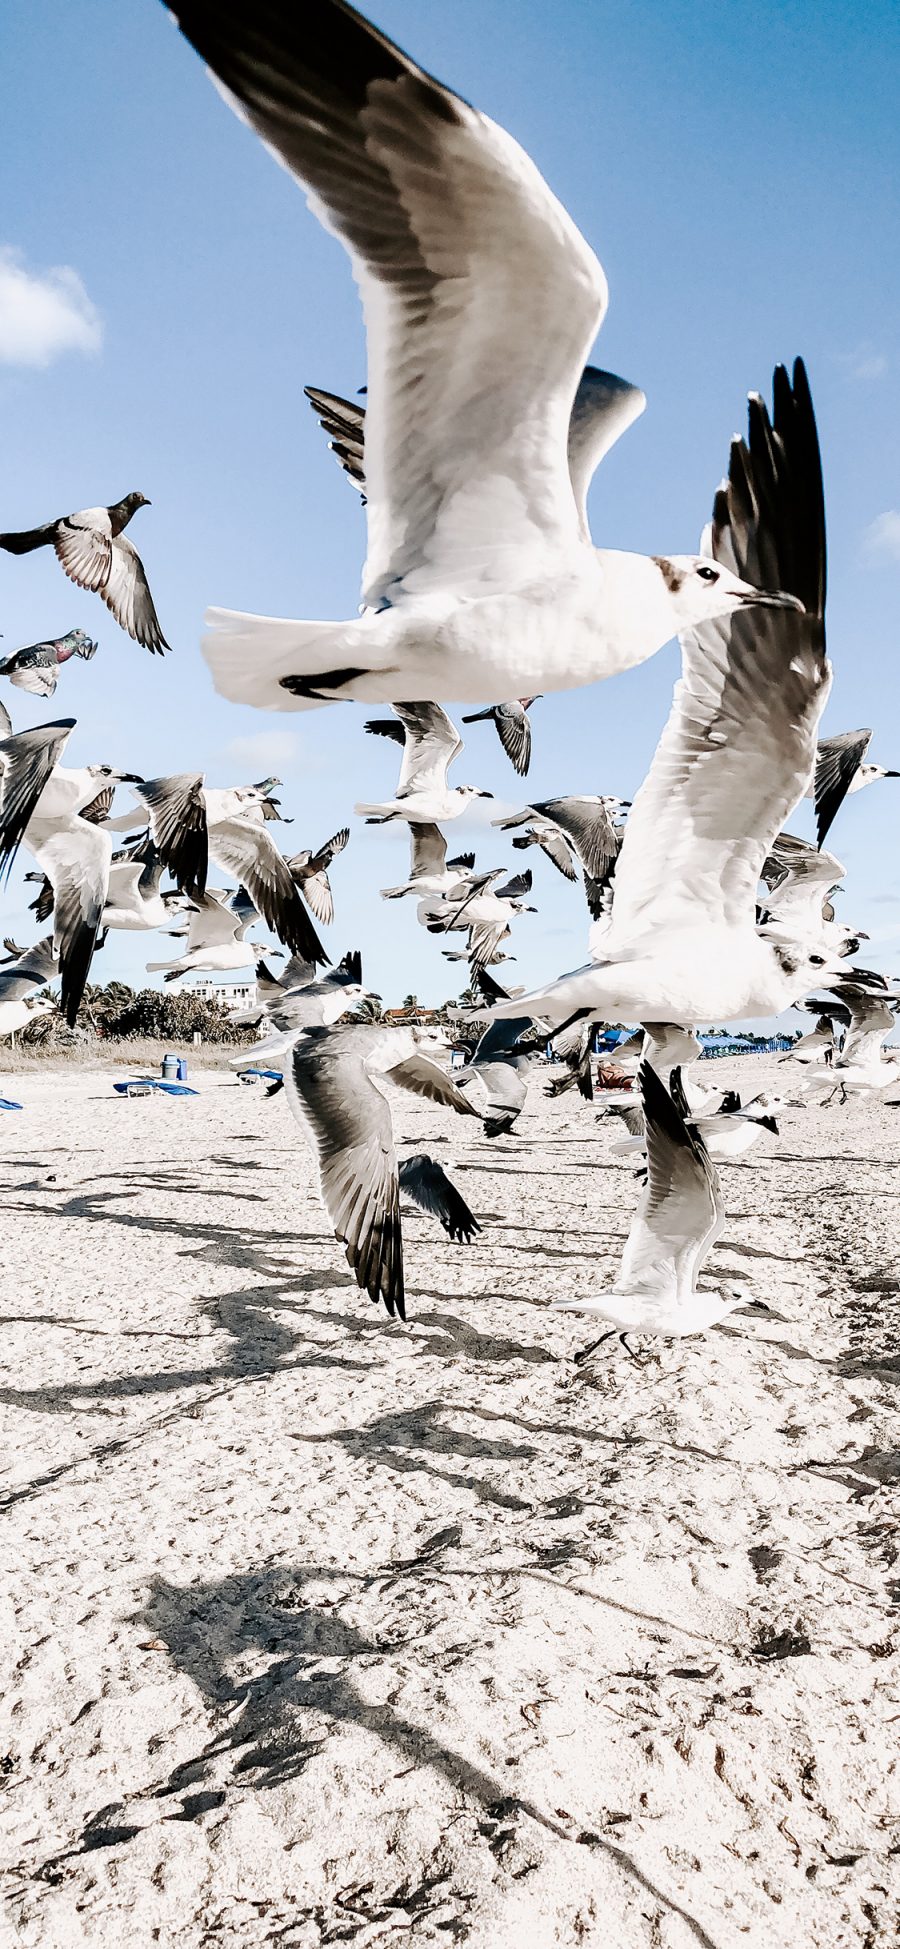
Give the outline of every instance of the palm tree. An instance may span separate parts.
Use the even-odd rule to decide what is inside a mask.
[[[384,1012],[381,1000],[373,996],[367,996],[359,1003],[357,1008],[354,1012],[356,1019],[367,1022],[378,1022],[382,1020]]]

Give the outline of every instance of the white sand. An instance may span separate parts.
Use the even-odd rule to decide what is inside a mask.
[[[603,1949],[895,1944],[900,1855],[897,1511],[898,1111],[875,1107],[788,1114],[746,1165],[723,1170],[730,1223],[713,1263],[750,1280],[779,1317],[746,1318],[637,1366],[617,1346],[583,1376],[570,1359],[597,1325],[548,1310],[553,1296],[591,1291],[613,1275],[636,1191],[587,1105],[534,1099],[517,1137],[490,1144],[460,1119],[395,1098],[397,1135],[434,1144],[485,1223],[484,1240],[467,1253],[418,1217],[406,1224],[410,1327],[396,1329],[355,1290],[309,1185],[309,1163],[285,1103],[208,1074],[198,1102],[119,1101],[102,1075],[3,1077],[0,1088],[27,1105],[3,1116],[4,1685],[0,1780],[8,1941],[31,1945],[291,1945],[603,1945]],[[717,1064],[716,1078],[760,1084],[772,1063]]]

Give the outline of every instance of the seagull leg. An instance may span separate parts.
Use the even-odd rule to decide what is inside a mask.
[[[620,1343],[625,1349],[629,1356],[636,1364],[643,1365],[644,1363],[643,1357],[636,1353],[632,1347],[628,1344],[627,1334],[624,1332],[619,1335]]]
[[[592,1355],[601,1345],[615,1334],[616,1328],[611,1328],[597,1339],[590,1343],[584,1348],[575,1353],[574,1358],[575,1364],[580,1366],[586,1363]]]

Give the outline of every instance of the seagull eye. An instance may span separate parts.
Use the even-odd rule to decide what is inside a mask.
[[[714,569],[705,565],[701,565],[697,570],[698,577],[708,583],[713,584],[717,582],[719,578],[718,572]]]
[[[819,955],[811,954],[809,958],[810,965],[817,966],[825,965],[825,958]]]

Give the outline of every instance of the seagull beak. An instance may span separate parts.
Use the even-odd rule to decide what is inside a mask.
[[[478,791],[477,795],[483,798],[492,799],[494,798],[494,794],[490,791],[482,789]]]
[[[900,771],[889,769],[885,771],[884,776],[890,778],[896,778],[900,777]]]
[[[740,600],[743,604],[749,606],[765,606],[795,610],[802,614],[806,613],[804,603],[792,594],[783,591],[767,592],[754,590],[742,592]]]
[[[145,782],[141,775],[131,774],[120,772],[114,774],[116,782],[142,784]]]

